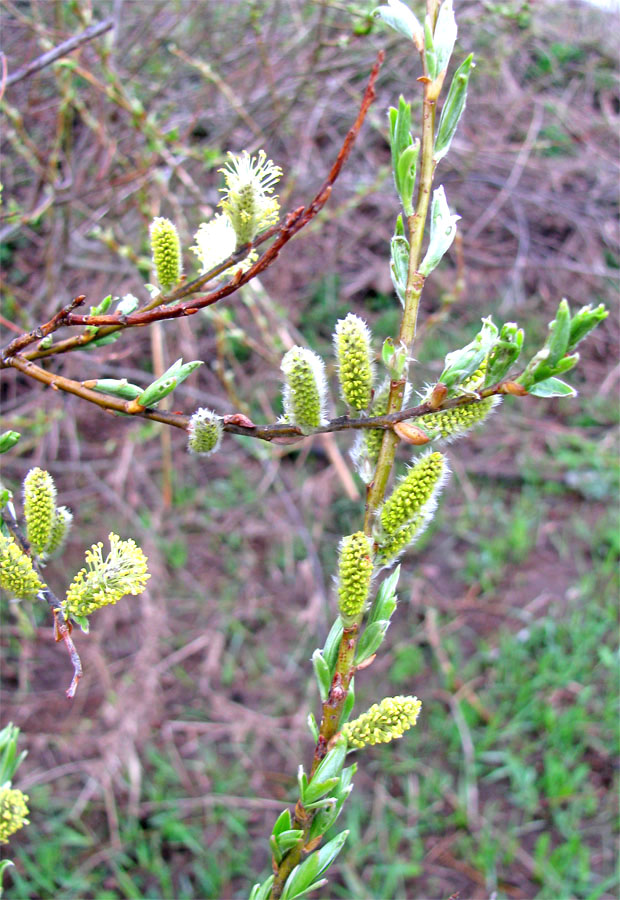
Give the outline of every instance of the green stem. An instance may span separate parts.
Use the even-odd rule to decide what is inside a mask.
[[[429,95],[429,84],[425,84],[424,97],[420,179],[415,213],[408,220],[410,247],[407,283],[405,293],[405,305],[397,342],[407,347],[408,354],[414,344],[420,299],[425,279],[418,271],[422,256],[422,247],[432,188],[434,171],[434,144],[436,100]],[[399,438],[392,430],[385,431],[374,478],[367,497],[364,527],[366,534],[371,534],[374,513],[383,499],[393,465]],[[403,403],[405,380],[391,382],[388,413],[400,411]]]
[[[424,284],[424,278],[418,271],[422,256],[422,247],[432,188],[434,169],[434,142],[436,99],[429,96],[429,84],[425,83],[424,96],[420,179],[415,212],[408,219],[410,250],[404,309],[397,342],[410,349],[414,342],[420,298]],[[354,660],[363,613],[357,622],[344,630],[339,649],[337,663],[328,698],[323,705],[321,723],[311,770],[310,778],[327,751],[329,742],[337,732],[344,704],[355,669]],[[375,510],[382,501],[393,464],[399,437],[389,428],[385,432],[373,483],[368,491],[365,515],[364,530],[370,537]],[[270,900],[279,899],[289,874],[302,859],[307,848],[309,832],[315,812],[306,810],[299,800],[295,808],[293,827],[302,831],[302,837],[277,867]],[[402,408],[406,379],[391,383],[388,412],[398,412]]]

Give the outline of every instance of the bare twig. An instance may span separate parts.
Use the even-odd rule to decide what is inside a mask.
[[[110,18],[91,26],[79,34],[71,37],[53,49],[48,51],[11,75],[6,79],[6,86],[10,86],[19,81],[46,67],[85,43],[90,41],[111,29],[114,25],[114,20]]]

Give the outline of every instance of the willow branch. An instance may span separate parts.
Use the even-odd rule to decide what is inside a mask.
[[[380,52],[371,72],[356,120],[349,130],[330,172],[312,201],[308,205],[291,211],[282,223],[273,227],[213,269],[191,282],[182,284],[166,295],[160,294],[139,310],[129,315],[80,315],[66,308],[62,312],[62,322],[57,322],[54,329],[63,326],[94,326],[100,329],[97,333],[70,338],[54,347],[39,349],[26,355],[30,360],[76,349],[115,331],[148,325],[154,322],[194,315],[200,310],[220,301],[260,274],[274,262],[285,245],[319,213],[329,198],[334,184],[347,160],[364,121],[369,108],[376,96],[375,85],[384,54]],[[245,257],[249,250],[274,237],[274,242],[246,272],[238,270],[229,282],[203,296],[176,303],[199,290],[217,275]],[[12,356],[37,339],[37,328],[30,336],[16,339],[3,352],[0,367],[9,365]]]

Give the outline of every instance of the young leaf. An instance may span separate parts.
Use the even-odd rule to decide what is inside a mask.
[[[249,896],[249,900],[268,900],[270,895],[275,875],[271,874],[263,884],[257,883],[254,885]]]
[[[312,781],[324,782],[331,778],[340,775],[346,754],[347,750],[346,741],[340,739],[332,749],[328,752],[319,765],[314,773]]]
[[[331,676],[330,667],[323,657],[320,650],[316,649],[312,656],[312,661],[320,697],[322,702],[326,701],[329,694],[331,683]]]
[[[330,677],[333,677],[334,669],[337,661],[338,651],[343,632],[343,624],[339,615],[331,627],[323,649],[323,657],[329,667],[330,673]]]
[[[326,794],[331,792],[338,782],[338,777],[334,776],[323,781],[317,781],[314,777],[306,789],[304,795],[301,799],[303,804],[306,809],[315,808],[322,805],[327,802],[324,798]]]
[[[390,623],[389,620],[378,620],[367,626],[361,636],[358,645],[355,657],[355,665],[359,665],[372,656],[377,651],[383,640]]]
[[[408,6],[398,0],[388,0],[388,5],[383,5],[376,8],[373,12],[374,16],[381,19],[387,25],[413,41],[420,50],[423,45],[423,30],[421,24]]]
[[[534,396],[546,398],[555,397],[573,397],[577,396],[577,391],[568,384],[557,378],[552,377],[545,380],[538,382],[528,389],[528,393]]]
[[[21,434],[12,430],[7,430],[0,435],[0,454],[5,453],[18,443]]]
[[[440,185],[433,193],[431,212],[430,241],[426,254],[418,270],[424,277],[428,276],[437,266],[451,245],[456,235],[456,224],[461,216],[455,214],[451,214],[446,200],[444,188]]]
[[[286,882],[281,896],[283,900],[295,900],[316,887],[316,880],[331,864],[338,855],[348,836],[349,830],[342,832],[310,856],[303,862],[293,869]]]
[[[434,152],[435,163],[439,162],[447,153],[449,149],[466,104],[468,82],[473,64],[473,54],[470,54],[456,71],[451,83],[447,98],[443,106],[436,137]]]
[[[395,593],[400,573],[400,564],[384,581],[378,591],[374,602],[369,613],[367,621],[367,626],[380,619],[385,620],[389,620],[396,606],[396,598]]]
[[[438,74],[444,73],[448,66],[453,50],[457,35],[457,27],[453,7],[452,0],[444,0],[440,8],[437,18],[433,35],[437,61],[437,66]]]
[[[548,364],[553,368],[563,358],[567,351],[569,342],[571,321],[571,316],[569,307],[565,298],[560,303],[555,318],[549,325],[549,333],[545,345],[549,350],[549,355],[547,359]]]
[[[567,352],[571,352],[584,337],[602,321],[609,315],[608,310],[606,310],[603,304],[599,304],[596,308],[592,309],[591,305],[584,306],[574,315],[571,321],[569,339]]]
[[[343,705],[339,723],[339,728],[348,721],[355,704],[355,697],[354,678],[352,678],[349,687],[345,701]]]
[[[274,824],[272,831],[273,835],[277,836],[284,831],[291,829],[292,825],[290,811],[286,809],[284,809]]]
[[[307,718],[307,724],[315,743],[319,740],[319,730],[317,722],[314,713],[310,712]]]
[[[125,379],[113,379],[99,379],[92,386],[93,390],[128,400],[135,399],[143,393],[143,389],[136,385],[130,383]]]
[[[502,380],[512,366],[519,359],[524,339],[524,331],[518,327],[516,323],[505,323],[502,327],[498,340],[488,356],[485,381],[485,387],[496,383]]]
[[[413,215],[413,194],[415,186],[417,160],[420,148],[420,143],[418,139],[410,145],[401,153],[397,167],[399,191],[405,214],[409,216]]]
[[[437,56],[434,44],[433,36],[430,19],[426,15],[424,30],[424,41],[426,68],[426,74],[433,82],[438,74],[438,63]]]

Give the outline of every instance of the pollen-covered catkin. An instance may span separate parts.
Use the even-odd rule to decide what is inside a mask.
[[[306,348],[295,346],[286,353],[281,364],[281,370],[285,376],[283,403],[286,420],[308,431],[321,425],[323,420],[327,388],[323,361],[317,354]]]
[[[8,786],[0,787],[0,843],[7,844],[10,836],[29,823],[28,815],[29,811],[27,806],[28,796],[18,789],[14,789]]]
[[[410,468],[405,476],[396,487],[382,508],[380,516],[380,520],[383,531],[389,534],[393,534],[412,519],[426,504],[433,500],[445,479],[447,471],[447,462],[445,456],[439,452],[435,451],[424,455],[415,465]]]
[[[8,537],[0,533],[0,586],[14,597],[24,600],[34,599],[39,591],[43,590],[46,586],[35,572],[30,557],[26,555],[18,545],[13,537]]]
[[[353,409],[360,412],[369,406],[372,396],[373,376],[373,367],[370,330],[364,320],[350,312],[346,317],[337,322],[334,335],[334,344],[338,365],[338,373],[343,399]]]
[[[492,396],[479,401],[436,413],[423,415],[415,419],[415,424],[423,428],[432,436],[430,438],[447,442],[452,441],[462,436],[469,430],[484,421],[501,402],[501,396]],[[433,433],[437,435],[436,439],[432,437]]]
[[[345,724],[342,730],[350,746],[360,749],[368,745],[373,745],[379,743],[387,743],[402,736],[408,729],[415,725],[421,709],[421,702],[414,696],[401,696],[383,699],[379,704],[373,704],[368,711],[351,722]]]
[[[182,272],[182,260],[179,236],[175,225],[168,219],[156,216],[150,226],[150,240],[153,263],[158,281],[164,291],[175,285],[180,279]]]
[[[105,559],[102,554],[103,543],[99,542],[86,551],[86,566],[78,572],[67,591],[66,598],[62,604],[63,612],[69,616],[87,616],[103,606],[116,603],[127,594],[138,595],[144,591],[150,575],[147,571],[147,559],[140,547],[132,539],[122,540],[115,533],[109,533],[110,551]]]
[[[27,538],[34,553],[38,556],[44,552],[51,538],[55,515],[56,488],[51,475],[45,470],[35,467],[28,472],[23,484],[24,508],[24,515],[26,522]]]
[[[371,541],[362,531],[342,538],[339,548],[339,567],[338,586],[339,608],[342,618],[347,622],[355,619],[363,612],[368,596],[373,568],[371,552]]]
[[[391,534],[385,534],[378,542],[375,558],[375,564],[385,566],[393,563],[403,551],[411,545],[424,532],[431,517],[421,512],[410,521]]]

